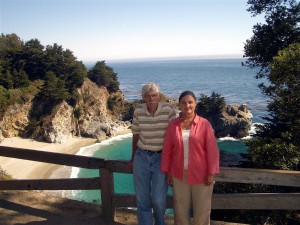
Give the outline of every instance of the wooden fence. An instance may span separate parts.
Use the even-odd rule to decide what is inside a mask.
[[[101,189],[102,209],[102,217],[108,223],[114,222],[115,210],[116,207],[136,207],[136,202],[135,195],[125,194],[118,194],[114,192],[113,172],[124,173],[132,173],[132,168],[129,166],[128,161],[116,160],[110,160],[98,158],[58,153],[54,153],[36,150],[0,146],[0,156],[22,159],[68,166],[99,170],[99,177],[91,178],[46,179],[28,180],[10,180],[0,181],[0,190],[84,190]],[[275,210],[300,210],[300,193],[244,193],[242,194],[213,194],[212,203],[212,209],[246,209],[250,210],[254,209]],[[229,167],[221,167],[220,174],[216,177],[216,181],[224,182],[260,184],[296,187],[300,187],[300,171],[266,170],[268,169],[252,169]],[[173,208],[172,196],[167,196],[167,208]]]

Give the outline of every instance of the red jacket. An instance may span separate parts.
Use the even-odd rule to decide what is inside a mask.
[[[209,121],[196,115],[192,123],[189,140],[188,166],[187,179],[187,184],[201,184],[205,183],[205,179],[208,174],[215,174],[219,173],[219,151],[214,132]],[[167,172],[178,179],[183,180],[184,162],[184,149],[179,118],[172,120],[168,126],[165,137],[162,155],[161,168],[161,172]]]

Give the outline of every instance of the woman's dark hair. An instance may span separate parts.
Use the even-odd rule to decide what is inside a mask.
[[[179,97],[179,101],[180,103],[181,99],[187,95],[189,95],[193,97],[195,101],[197,101],[195,95],[192,91],[185,91],[181,93]]]

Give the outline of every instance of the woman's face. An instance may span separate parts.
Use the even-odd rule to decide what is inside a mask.
[[[194,98],[190,95],[185,95],[187,96],[182,97],[179,103],[179,107],[183,115],[193,114],[195,111],[195,109],[197,104]]]

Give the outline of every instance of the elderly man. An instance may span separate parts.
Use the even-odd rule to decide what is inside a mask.
[[[167,103],[160,102],[160,93],[159,86],[154,83],[148,83],[142,87],[142,96],[144,103],[139,105],[134,112],[132,127],[133,138],[132,143],[132,149],[133,171],[134,183],[137,200],[138,220],[138,225],[152,225],[152,207],[155,220],[155,225],[165,225],[164,218],[166,207],[166,198],[168,187],[166,180],[165,174],[160,171],[161,156],[166,128],[171,120],[176,117],[176,111]]]

